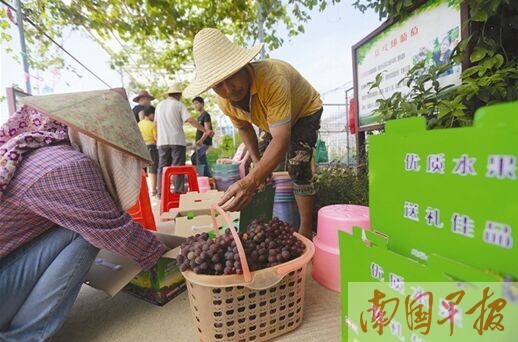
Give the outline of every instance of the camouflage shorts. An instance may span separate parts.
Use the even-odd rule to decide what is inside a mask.
[[[315,113],[298,120],[291,130],[291,140],[290,149],[288,155],[288,172],[294,184],[294,194],[302,196],[311,196],[315,194],[315,189],[313,179],[312,164],[313,150],[316,144],[319,128],[320,130],[320,120],[323,110],[321,109]],[[261,157],[272,138],[271,133],[263,132],[259,138],[259,150]]]

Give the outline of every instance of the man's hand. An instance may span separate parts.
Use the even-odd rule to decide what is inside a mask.
[[[248,179],[245,176],[245,178],[233,184],[225,193],[221,199],[218,204],[226,211],[239,211],[249,204],[253,197],[257,189],[253,181]]]
[[[196,142],[196,147],[201,147],[203,143],[201,139],[197,141]]]

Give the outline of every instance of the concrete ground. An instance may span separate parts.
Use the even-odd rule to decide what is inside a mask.
[[[84,342],[107,341],[114,342],[149,341],[158,342],[167,341],[184,342],[198,341],[198,332],[194,324],[186,291],[181,294],[163,307],[159,307],[122,292],[111,298],[102,292],[83,284],[78,298],[64,324],[52,340],[56,342]],[[323,342],[340,340],[340,294],[328,290],[316,283],[308,272],[306,287],[304,320],[301,326],[292,332],[276,339],[275,341],[295,342],[316,341]],[[170,223],[159,223],[158,231],[173,232],[174,225]],[[156,214],[158,210],[158,201],[154,198],[153,205]]]

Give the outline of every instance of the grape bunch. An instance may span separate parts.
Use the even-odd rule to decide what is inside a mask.
[[[190,269],[196,273],[207,274],[229,274],[242,273],[239,255],[235,242],[229,228],[227,228],[224,235],[219,236],[214,240],[210,239],[207,233],[198,234],[187,238],[185,242],[181,245],[181,251],[177,258],[177,262],[180,266],[182,272]]]
[[[254,219],[250,224],[246,232],[239,234],[245,253],[250,270],[254,271],[278,265],[296,258],[303,254],[305,249],[304,244],[293,235],[294,230],[292,226],[274,217],[268,224]],[[197,234],[186,239],[177,258],[177,262],[180,266],[181,271],[191,270],[197,274],[218,275],[243,274],[242,266],[237,247],[229,228],[224,233],[212,241],[207,233]]]
[[[298,257],[304,253],[305,248],[304,244],[293,235],[294,231],[293,227],[277,218],[273,218],[269,223],[265,223],[255,220],[248,226],[247,232],[240,234],[240,236],[251,271],[254,271],[277,265],[291,260]]]

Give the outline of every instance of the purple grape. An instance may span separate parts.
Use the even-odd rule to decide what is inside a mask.
[[[289,251],[285,250],[283,250],[281,256],[282,254],[282,258],[286,261],[290,259],[291,255],[290,255]]]

